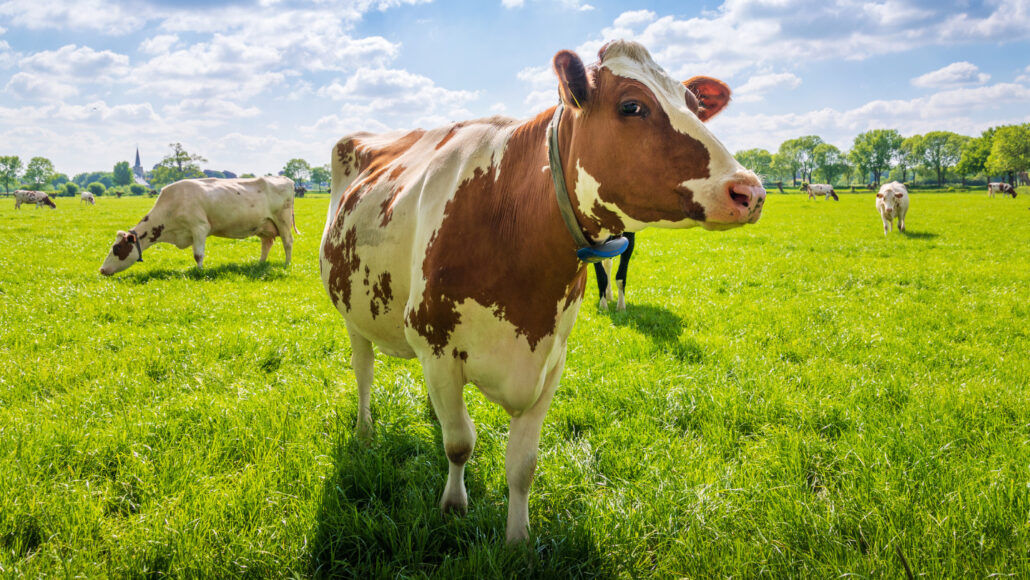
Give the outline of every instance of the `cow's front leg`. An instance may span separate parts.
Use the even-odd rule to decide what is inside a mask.
[[[440,503],[441,510],[445,513],[456,513],[462,515],[466,514],[468,501],[463,477],[465,465],[473,451],[476,439],[475,427],[468,414],[463,396],[464,382],[461,370],[456,361],[445,358],[440,359],[428,358],[422,362],[431,403],[440,422],[444,446],[449,465],[448,477]]]
[[[506,473],[509,489],[509,505],[506,534],[506,540],[511,543],[528,540],[529,525],[528,498],[537,463],[537,455],[542,424],[551,402],[564,366],[565,356],[564,351],[559,361],[546,377],[544,388],[539,398],[529,410],[511,420],[508,446],[506,454]]]
[[[359,436],[367,439],[372,435],[373,429],[370,411],[370,392],[374,376],[374,351],[371,341],[353,331],[348,325],[347,331],[349,335],[352,353],[351,361],[355,374],[359,394],[358,413],[356,428]]]
[[[198,269],[202,269],[205,250],[206,238],[208,234],[208,228],[198,228],[192,232],[192,244],[195,261]]]

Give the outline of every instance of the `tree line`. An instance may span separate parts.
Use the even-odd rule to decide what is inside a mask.
[[[917,181],[921,175],[924,180],[942,186],[948,179],[949,171],[964,184],[969,177],[984,176],[988,181],[993,176],[1001,176],[1015,186],[1016,177],[1030,169],[1030,123],[989,128],[978,137],[970,137],[947,131],[936,131],[905,137],[892,128],[871,130],[856,135],[850,150],[844,152],[813,134],[784,141],[774,154],[762,148],[738,151],[735,156],[740,163],[760,175],[768,182],[791,182],[795,186],[801,181],[835,184],[857,182],[879,185],[883,176],[904,182]]]

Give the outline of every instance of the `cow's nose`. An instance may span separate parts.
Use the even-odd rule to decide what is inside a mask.
[[[735,204],[743,208],[753,209],[761,206],[764,202],[766,195],[765,189],[760,185],[755,185],[743,183],[734,183],[729,186],[729,196]]]
[[[102,266],[99,270],[99,273],[104,276],[109,276],[111,275],[110,272],[103,267]]]

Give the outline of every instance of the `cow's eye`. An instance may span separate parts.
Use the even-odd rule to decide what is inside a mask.
[[[643,105],[636,101],[630,101],[620,102],[619,109],[620,114],[624,116],[629,116],[646,117],[648,113],[647,108]]]

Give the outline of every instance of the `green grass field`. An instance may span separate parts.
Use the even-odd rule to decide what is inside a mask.
[[[118,229],[130,228],[154,200],[101,198],[93,209],[61,197],[58,210],[13,209],[12,199],[0,203],[0,575],[96,576],[611,577],[864,577],[1030,575],[1030,245],[1030,213],[1026,199],[988,199],[985,194],[915,194],[905,234],[884,236],[871,194],[842,194],[840,203],[772,193],[760,224],[728,232],[646,230],[637,237],[627,313],[598,313],[593,278],[570,344],[565,374],[543,429],[539,465],[529,505],[534,537],[528,547],[504,545],[506,414],[468,386],[467,399],[480,436],[466,475],[471,508],[466,518],[442,517],[436,506],[446,478],[446,460],[416,362],[379,357],[372,405],[377,433],[369,447],[352,438],[357,401],[344,325],[321,286],[316,255],[327,202],[325,196],[298,200],[295,263],[285,271],[278,241],[270,265],[258,265],[260,241],[209,239],[204,272],[194,271],[191,252],[162,244],[146,251],[144,262],[109,280],[96,273]]]

